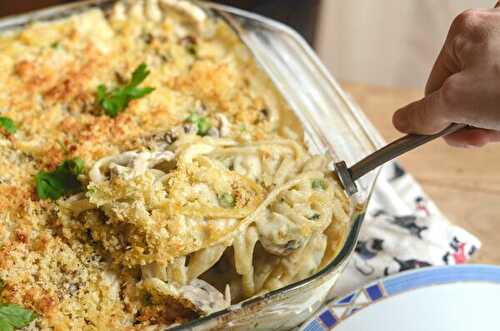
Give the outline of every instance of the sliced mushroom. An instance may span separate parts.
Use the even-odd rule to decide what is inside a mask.
[[[224,295],[211,285],[203,280],[197,279],[192,280],[189,284],[181,286],[175,286],[169,283],[167,283],[157,278],[150,278],[144,281],[144,288],[155,297],[173,298],[178,302],[182,303],[186,308],[191,309],[201,315],[207,315],[213,312],[225,309],[230,305],[230,296],[226,290],[226,295]]]
[[[94,165],[88,174],[90,178],[95,184],[107,180],[112,175],[117,175],[126,179],[130,179],[143,174],[146,170],[154,168],[157,165],[163,162],[172,160],[175,158],[175,154],[169,151],[164,151],[160,152],[127,152],[113,156],[100,159]]]
[[[180,290],[181,296],[192,303],[200,313],[207,314],[227,308],[230,304],[230,297],[225,296],[210,284],[200,279],[194,279],[190,284],[183,286]]]

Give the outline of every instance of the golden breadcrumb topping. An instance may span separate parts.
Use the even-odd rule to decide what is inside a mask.
[[[350,207],[334,179],[326,175],[326,160],[311,157],[302,144],[284,138],[280,115],[292,116],[286,104],[231,28],[215,16],[177,0],[134,0],[119,2],[110,10],[90,9],[60,20],[30,23],[18,30],[0,33],[0,117],[13,121],[16,131],[0,125],[0,285],[0,302],[19,305],[38,314],[25,330],[157,330],[223,308],[234,302],[290,283],[314,273],[325,261],[323,256],[333,257],[342,240]],[[75,175],[84,191],[52,200],[40,192],[41,179],[48,188],[66,160],[81,160],[85,167]],[[230,266],[235,278],[213,276],[200,266],[203,262],[217,271],[225,260],[240,260]],[[254,283],[252,261],[253,248],[276,269],[257,269]],[[148,72],[133,86],[134,75],[143,63]]]

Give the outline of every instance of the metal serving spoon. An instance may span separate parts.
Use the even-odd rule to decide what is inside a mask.
[[[382,148],[369,155],[349,168],[347,166],[344,160],[335,164],[335,169],[343,187],[349,196],[355,194],[358,190],[355,181],[377,167],[403,154],[437,138],[453,133],[466,127],[468,125],[460,124],[453,124],[440,132],[432,135],[425,135],[409,134],[396,140]]]

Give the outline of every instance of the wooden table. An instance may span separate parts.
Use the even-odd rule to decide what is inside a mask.
[[[472,262],[479,263],[500,264],[500,192],[500,145],[491,145],[478,149],[459,149],[450,147],[441,140],[429,144],[400,158],[401,163],[420,183],[428,195],[433,198],[437,205],[452,222],[461,226],[480,238],[483,245]],[[386,88],[360,84],[344,83],[343,87],[353,96],[388,142],[402,135],[393,128],[391,121],[392,113],[400,107],[421,97],[423,92],[415,90]]]

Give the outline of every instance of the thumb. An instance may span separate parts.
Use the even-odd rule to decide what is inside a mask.
[[[393,124],[398,130],[405,133],[428,134],[434,134],[446,128],[451,122],[445,115],[445,109],[443,103],[441,100],[441,90],[437,90],[418,101],[412,103],[398,110],[393,117]]]

